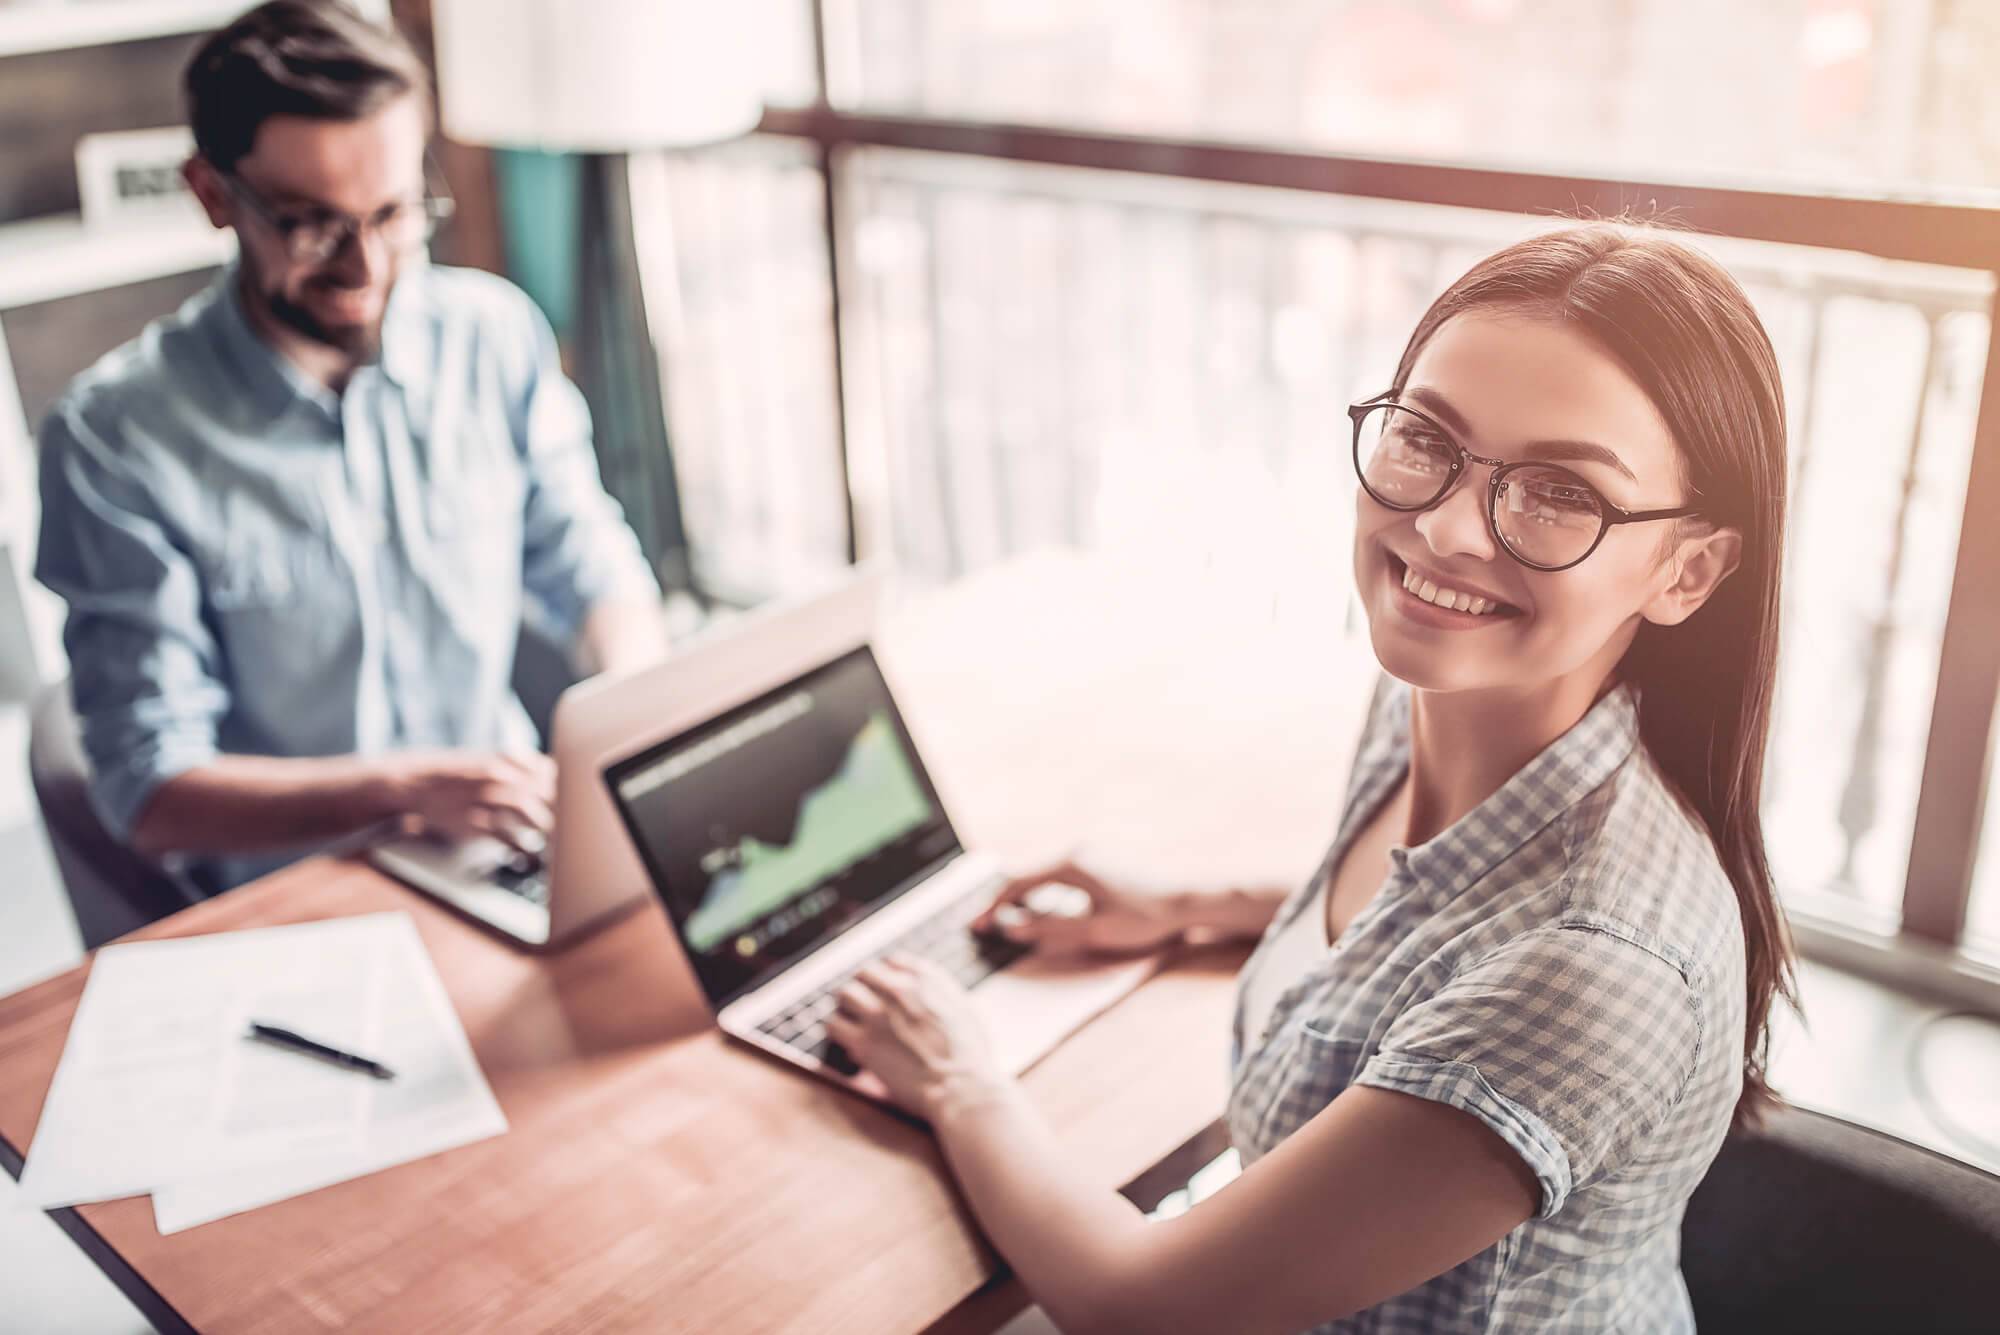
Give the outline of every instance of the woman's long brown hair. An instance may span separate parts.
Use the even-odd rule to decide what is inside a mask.
[[[1685,480],[1697,495],[1703,521],[1734,528],[1742,534],[1741,563],[1699,610],[1677,627],[1643,623],[1618,670],[1639,689],[1640,737],[1682,801],[1708,832],[1738,900],[1746,948],[1746,1022],[1743,1091],[1734,1115],[1737,1125],[1753,1124],[1774,1098],[1766,1079],[1770,1013],[1775,997],[1796,1005],[1791,947],[1764,847],[1760,801],[1775,679],[1787,465],[1785,412],[1777,361],[1768,337],[1743,291],[1722,267],[1684,244],[1640,229],[1590,222],[1512,244],[1477,264],[1436,300],[1416,327],[1399,363],[1394,387],[1401,390],[1420,351],[1446,321],[1473,310],[1507,309],[1559,322],[1585,334],[1623,365],[1663,417],[1681,451]]]

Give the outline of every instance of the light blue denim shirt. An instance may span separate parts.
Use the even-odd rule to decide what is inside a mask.
[[[1743,932],[1734,893],[1705,830],[1681,807],[1640,739],[1633,691],[1620,685],[1473,811],[1420,846],[1392,849],[1386,884],[1318,961],[1283,987],[1261,1033],[1247,1033],[1239,1002],[1228,1126],[1247,1164],[1264,1155],[1353,1085],[1377,1087],[1453,1106],[1480,1120],[1519,1155],[1540,1184],[1537,1213],[1493,1247],[1402,1295],[1317,1329],[1378,1335],[1562,1332],[1670,1335],[1695,1329],[1678,1262],[1685,1203],[1720,1147],[1742,1086],[1745,991]],[[1409,689],[1395,682],[1380,692],[1358,751],[1339,833],[1318,874],[1283,906],[1243,976],[1254,981],[1276,956],[1269,943],[1310,905],[1361,828],[1399,783],[1409,766]]]
[[[485,273],[422,265],[399,279],[385,316],[381,353],[337,394],[302,374],[255,333],[242,308],[234,270],[76,379],[41,427],[42,525],[36,575],[68,604],[65,640],[95,804],[110,829],[125,838],[159,783],[223,753],[307,757],[433,747],[532,747],[535,733],[509,682],[524,604],[561,643],[572,644],[589,609],[600,601],[658,596],[632,531],[600,484],[584,400],[560,370],[550,327],[520,290]],[[289,858],[223,858],[198,869],[208,886],[232,886]]]

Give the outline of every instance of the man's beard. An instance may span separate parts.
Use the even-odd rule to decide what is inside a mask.
[[[329,324],[317,318],[305,307],[292,303],[281,294],[271,294],[264,299],[274,320],[297,333],[338,352],[360,364],[374,361],[379,355],[381,339],[381,319],[364,323]]]
[[[341,354],[358,365],[378,359],[381,344],[382,318],[367,322],[331,324],[318,318],[306,307],[289,299],[280,288],[268,284],[252,263],[250,288],[274,322],[310,340]],[[326,280],[312,279],[308,283],[318,283]]]

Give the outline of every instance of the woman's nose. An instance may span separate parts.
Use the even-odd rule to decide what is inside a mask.
[[[1493,559],[1496,555],[1485,513],[1486,497],[1483,489],[1464,476],[1441,503],[1417,517],[1416,528],[1433,552],[1440,557],[1462,554],[1484,560]]]

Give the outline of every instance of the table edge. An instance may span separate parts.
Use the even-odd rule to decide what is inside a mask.
[[[68,1206],[41,1210],[79,1249],[161,1335],[197,1335],[197,1331],[82,1215],[77,1208]],[[24,1155],[0,1132],[0,1164],[17,1183],[23,1171]]]

